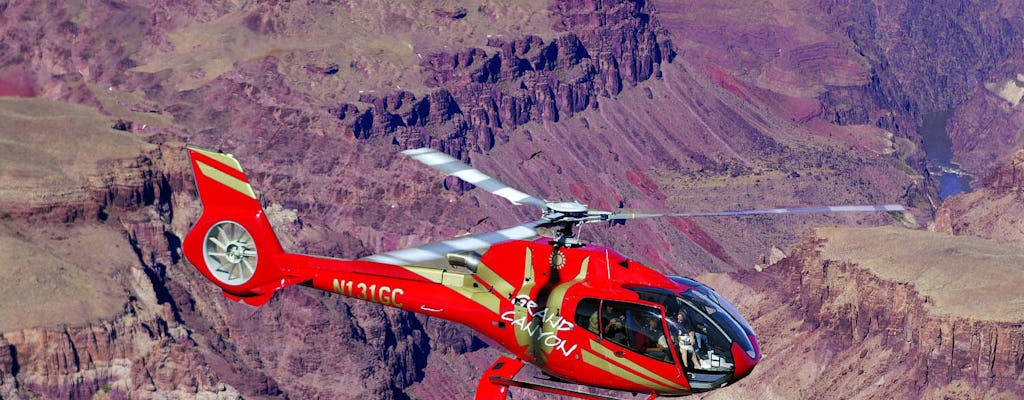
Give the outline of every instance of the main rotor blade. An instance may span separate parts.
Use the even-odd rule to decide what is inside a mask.
[[[776,214],[828,213],[851,212],[903,211],[905,211],[904,207],[900,205],[853,205],[851,206],[832,206],[797,208],[784,208],[749,210],[741,210],[710,212],[653,213],[612,213],[593,222],[611,220],[622,220],[665,217],[699,217],[722,216],[742,216]]]
[[[482,189],[504,198],[517,205],[524,204],[530,204],[544,209],[546,204],[543,200],[530,195],[513,188],[446,154],[432,148],[420,148],[402,151],[402,153],[420,162],[436,169],[448,175],[455,176]]]
[[[447,254],[452,253],[471,251],[480,251],[498,243],[514,240],[521,240],[540,237],[535,229],[548,221],[538,220],[532,222],[500,230],[461,237],[416,247],[397,250],[365,257],[362,260],[394,265],[407,266],[413,265],[420,266],[426,266],[442,260],[447,265]]]

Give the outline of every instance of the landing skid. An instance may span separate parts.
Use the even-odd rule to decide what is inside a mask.
[[[533,382],[529,382],[513,379],[524,366],[524,362],[501,355],[484,374],[481,378],[476,393],[475,400],[507,400],[510,387],[517,387],[541,392],[567,396],[587,400],[622,400],[617,398],[565,389]],[[652,394],[645,399],[652,400],[657,399],[657,394]]]

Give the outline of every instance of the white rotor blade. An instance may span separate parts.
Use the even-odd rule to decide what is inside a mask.
[[[711,212],[654,213],[614,213],[605,218],[601,218],[601,220],[621,220],[664,217],[694,217],[717,216],[741,216],[775,214],[829,213],[846,212],[867,212],[890,211],[905,211],[904,207],[900,205],[854,205],[852,206],[832,206],[797,208],[784,208],[749,210],[742,210]]]
[[[530,204],[544,209],[546,204],[543,200],[515,189],[446,154],[432,148],[419,148],[403,151],[402,153],[420,162],[436,169],[448,175],[455,176],[482,189],[504,198],[517,205],[522,204]]]
[[[436,262],[440,260],[447,264],[447,254],[452,253],[474,251],[479,252],[495,244],[513,240],[521,240],[539,237],[535,228],[547,221],[539,220],[528,223],[496,231],[466,236],[417,247],[402,249],[374,255],[362,259],[362,260],[394,265],[407,266],[413,265],[422,266]]]

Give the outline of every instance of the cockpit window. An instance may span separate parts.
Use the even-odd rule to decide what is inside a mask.
[[[625,318],[627,334],[631,343],[631,348],[635,351],[646,356],[662,361],[672,363],[674,362],[669,347],[665,332],[661,311],[656,308],[632,304],[627,304]]]
[[[704,293],[709,299],[714,301],[719,306],[725,310],[730,316],[738,322],[741,328],[745,331],[748,336],[753,336],[754,334],[749,324],[742,316],[736,308],[724,298],[709,288],[704,286],[697,287],[697,289]]]

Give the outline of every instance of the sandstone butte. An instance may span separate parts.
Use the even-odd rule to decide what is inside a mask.
[[[854,228],[819,228],[784,259],[760,272],[705,275],[702,279],[736,299],[757,328],[767,367],[754,373],[750,382],[740,382],[734,390],[711,394],[706,398],[877,398],[900,397],[939,398],[1017,398],[1022,390],[1020,356],[1024,341],[1021,285],[1024,275],[1020,245],[896,227]]]
[[[1024,320],[1024,293],[1018,289],[1024,285],[1024,253],[1019,245],[1000,243],[993,240],[895,228],[830,228],[817,230],[817,235],[825,240],[821,255],[822,259],[855,264],[884,280],[913,286],[925,303],[925,307],[931,315],[999,322],[1019,322]]]

